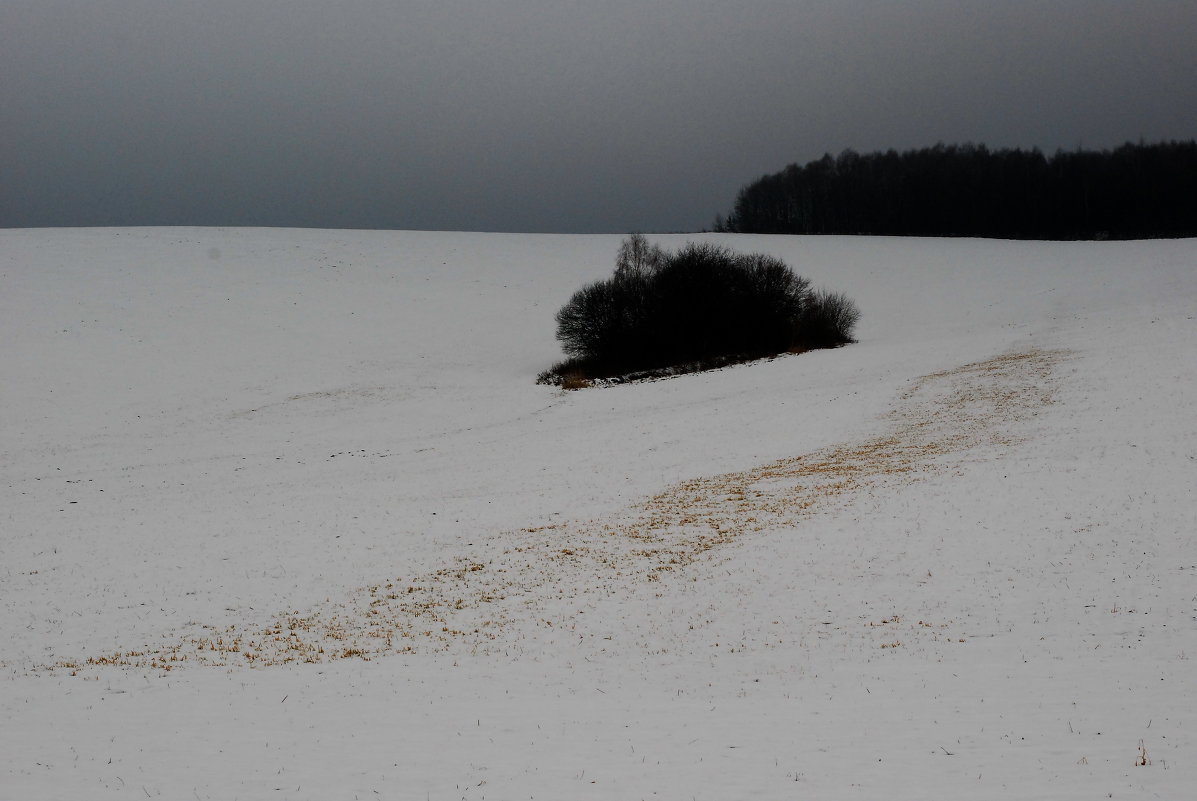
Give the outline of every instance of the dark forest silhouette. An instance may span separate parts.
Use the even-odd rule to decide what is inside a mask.
[[[731,213],[714,224],[717,231],[749,233],[969,236],[1018,239],[1124,239],[1197,236],[1197,141],[1126,145],[1111,150],[1059,152],[1048,158],[1037,149],[987,149],[983,144],[943,145],[911,151],[861,154],[849,150],[760,178],[740,190]]]

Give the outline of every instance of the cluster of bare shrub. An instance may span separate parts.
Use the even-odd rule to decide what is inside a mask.
[[[664,250],[635,233],[622,242],[612,277],[579,289],[556,315],[558,337],[568,358],[539,376],[539,382],[571,387],[584,385],[596,379],[639,377],[693,371],[790,352],[839,346],[850,342],[860,314],[854,302],[841,293],[812,290],[809,280],[795,274],[783,261],[769,255],[737,253],[723,246],[694,242],[673,253]]]

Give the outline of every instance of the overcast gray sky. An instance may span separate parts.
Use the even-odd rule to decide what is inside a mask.
[[[0,227],[79,225],[250,225],[565,232],[696,231],[730,208],[738,188],[765,173],[851,148],[861,152],[973,141],[995,147],[1106,148],[1128,141],[1197,138],[1197,3],[1192,0],[891,0],[0,0]]]

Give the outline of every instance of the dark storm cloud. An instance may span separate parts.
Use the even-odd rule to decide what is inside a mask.
[[[556,231],[694,230],[728,208],[738,187],[764,173],[850,147],[860,151],[968,141],[1046,149],[1114,146],[1124,141],[1197,137],[1197,5],[1190,2],[1071,0],[1060,2],[793,0],[471,0],[88,0],[4,0],[0,5],[0,225],[216,224]]]

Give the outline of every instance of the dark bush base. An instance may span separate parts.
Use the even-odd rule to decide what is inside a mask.
[[[855,341],[851,340],[835,344],[806,348],[796,348],[784,353],[749,355],[727,355],[656,368],[625,371],[615,370],[578,358],[568,359],[539,374],[535,383],[556,386],[569,390],[600,386],[610,386],[659,380],[694,373],[716,370],[731,366],[763,361],[771,361],[785,356],[796,355],[812,350],[838,347]]]

